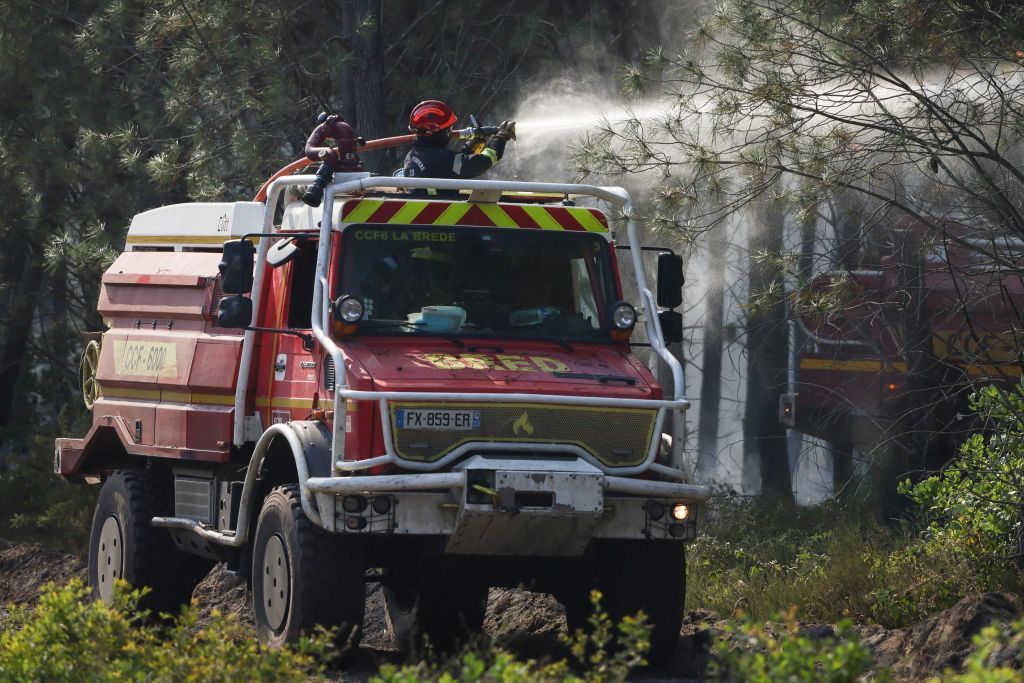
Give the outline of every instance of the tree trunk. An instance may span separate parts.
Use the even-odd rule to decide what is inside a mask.
[[[356,29],[353,44],[356,63],[354,88],[355,122],[357,132],[368,140],[383,137],[387,135],[384,117],[383,86],[383,72],[384,58],[381,37],[381,26],[382,16],[380,0],[354,0]]]
[[[31,246],[21,243],[19,251],[23,253],[21,270],[8,307],[8,318],[4,322],[3,346],[0,350],[0,448],[6,442],[8,434],[8,429],[15,417],[16,399],[27,356],[27,349],[32,330],[38,294],[41,290],[43,271],[40,254],[34,252]]]
[[[747,392],[743,425],[746,450],[754,448],[759,453],[762,493],[792,501],[793,497],[786,428],[778,419],[779,398],[786,388],[787,355],[785,306],[781,299],[765,311],[748,314],[747,322],[747,367],[748,371]],[[759,261],[758,254],[765,253],[776,256],[783,252],[783,217],[775,207],[767,207],[760,212],[760,220],[752,226],[748,242],[750,250],[749,269],[750,292],[752,297],[774,285],[779,288],[781,275],[772,265]]]
[[[723,237],[723,226],[716,226],[707,244],[708,256],[707,278],[705,297],[707,304],[705,315],[702,360],[702,377],[700,391],[698,429],[698,479],[705,479],[715,468],[718,449],[720,400],[721,396],[721,369],[722,365],[724,274],[726,263],[727,246]]]

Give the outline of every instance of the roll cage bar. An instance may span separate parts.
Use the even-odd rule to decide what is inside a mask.
[[[667,350],[657,313],[657,302],[648,285],[629,193],[624,188],[574,184],[523,182],[495,180],[456,180],[421,178],[371,177],[360,174],[337,174],[335,182],[327,187],[323,201],[311,318],[313,334],[330,356],[336,370],[332,435],[332,472],[336,475],[349,474],[398,461],[392,445],[388,406],[390,400],[501,402],[645,408],[656,408],[658,412],[653,438],[645,462],[633,467],[612,469],[615,474],[631,475],[650,470],[677,480],[692,482],[692,475],[683,456],[683,420],[674,420],[670,467],[654,463],[660,441],[659,437],[668,411],[683,412],[690,406],[684,395],[684,377],[681,363]],[[337,195],[354,195],[377,189],[397,189],[478,190],[489,193],[523,192],[595,197],[615,207],[625,218],[630,251],[642,307],[645,311],[644,324],[651,347],[672,373],[674,394],[671,400],[637,399],[518,393],[513,394],[493,393],[360,391],[347,388],[344,353],[327,332],[330,307],[327,274],[334,204]],[[376,400],[380,404],[386,450],[385,455],[362,460],[347,460],[344,453],[346,400]],[[275,208],[285,187],[312,184],[314,175],[293,175],[274,179],[268,188],[263,233],[273,233]],[[242,379],[236,387],[233,443],[240,448],[246,443],[245,423],[248,383]],[[257,252],[253,288],[253,309],[258,312],[261,301],[266,258],[270,240],[261,238]],[[248,378],[253,360],[255,331],[249,329],[244,334],[239,378]],[[411,470],[436,470],[462,453],[455,452],[434,463],[400,462],[403,468]],[[579,455],[607,471],[605,467],[580,449]]]

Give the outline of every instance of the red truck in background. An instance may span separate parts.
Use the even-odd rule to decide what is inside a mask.
[[[899,478],[939,467],[955,454],[959,441],[972,430],[968,397],[975,388],[990,384],[1011,384],[1020,381],[1022,364],[1021,303],[1024,299],[1024,243],[1019,238],[971,230],[962,224],[948,222],[930,226],[916,220],[903,222],[887,239],[858,253],[858,267],[824,273],[797,297],[795,318],[802,344],[792,360],[790,392],[781,399],[780,418],[801,431],[831,441],[841,454],[852,454],[858,463],[836,480],[870,470],[876,482],[893,491]]]
[[[319,211],[293,200],[314,176],[281,176],[268,185],[265,201],[173,205],[135,216],[124,252],[104,274],[99,307],[109,329],[89,344],[83,362],[83,386],[94,424],[85,437],[56,440],[55,470],[71,480],[102,483],[90,540],[89,580],[98,596],[109,598],[116,579],[151,588],[147,605],[157,610],[176,610],[215,561],[250,581],[259,639],[272,645],[292,640],[315,625],[337,626],[342,643],[360,634],[366,581],[383,583],[389,627],[401,639],[423,633],[440,645],[481,626],[489,586],[525,584],[553,594],[565,605],[571,628],[585,625],[591,588],[603,590],[605,607],[613,617],[645,611],[653,625],[651,658],[664,659],[677,642],[685,595],[685,542],[694,539],[700,507],[710,490],[691,481],[680,439],[662,434],[683,425],[671,415],[686,410],[680,365],[665,345],[681,338],[681,258],[661,253],[656,296],[648,286],[628,194],[622,189],[563,184],[372,177],[365,173],[337,173]],[[624,303],[607,215],[571,201],[581,197],[602,202],[622,214],[641,304]],[[630,349],[630,337],[637,323],[676,388],[670,397]]]

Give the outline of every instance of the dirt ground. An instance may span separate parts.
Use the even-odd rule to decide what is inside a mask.
[[[971,649],[971,638],[991,622],[1005,623],[1022,617],[1021,604],[1010,595],[991,593],[967,597],[954,607],[931,617],[911,628],[888,630],[877,627],[862,627],[861,634],[874,653],[877,666],[890,667],[898,681],[920,681],[949,669],[958,669]],[[550,596],[518,590],[492,589],[485,624],[486,634],[521,656],[542,660],[561,657],[564,652],[557,635],[566,628],[563,608]],[[0,540],[0,623],[6,616],[8,603],[24,604],[34,602],[47,582],[63,583],[75,577],[86,579],[86,562],[81,558],[29,544],[13,545]],[[709,662],[709,644],[724,622],[711,612],[696,609],[686,616],[672,664],[664,670],[638,673],[637,681],[700,681]],[[401,663],[402,657],[385,633],[382,596],[376,583],[367,588],[367,606],[363,642],[351,668],[338,677],[346,681],[363,681],[384,662]],[[252,624],[252,609],[244,585],[233,580],[218,565],[194,592],[203,614],[208,615],[213,609],[238,614],[243,623]],[[993,655],[992,663],[1024,669],[1024,653],[1007,648]],[[834,637],[834,630],[831,624],[808,624],[803,627],[806,634],[824,638]]]

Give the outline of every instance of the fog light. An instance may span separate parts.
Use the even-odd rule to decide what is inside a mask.
[[[675,538],[681,538],[684,536],[685,532],[683,525],[679,524],[672,524],[669,528],[669,535]]]
[[[682,521],[687,519],[689,515],[689,509],[687,505],[681,503],[677,503],[672,508],[672,516],[675,520]]]
[[[664,516],[665,508],[663,504],[655,501],[648,501],[646,504],[646,509],[648,517],[652,520],[658,521]]]
[[[344,497],[342,504],[344,511],[348,513],[361,513],[367,508],[367,502],[365,497],[357,495],[353,496],[348,496]]]
[[[345,519],[346,527],[350,530],[361,530],[366,527],[367,523],[366,519],[362,517],[349,517]]]
[[[373,511],[378,514],[386,514],[391,508],[391,499],[386,496],[382,496],[372,499],[372,505]]]

